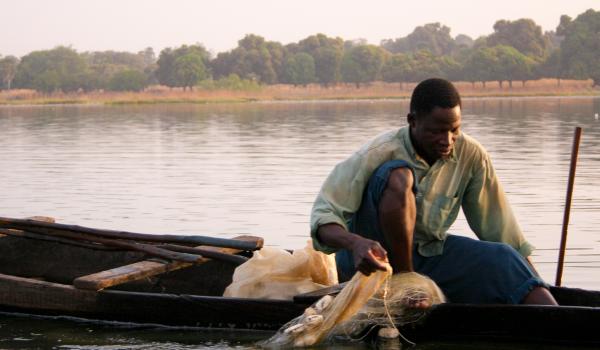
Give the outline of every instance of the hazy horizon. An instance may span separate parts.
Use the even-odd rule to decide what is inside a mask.
[[[57,0],[50,2],[30,0],[4,3],[0,18],[0,31],[4,34],[0,43],[0,56],[14,55],[20,57],[32,51],[50,49],[60,45],[69,46],[78,51],[99,51],[110,50],[136,52],[151,46],[157,54],[166,47],[200,43],[214,54],[236,48],[238,40],[251,33],[285,44],[298,41],[318,32],[347,40],[365,39],[372,44],[379,44],[381,40],[406,36],[416,27],[427,23],[438,22],[449,27],[452,35],[465,34],[473,38],[492,33],[494,23],[499,19],[514,20],[521,18],[531,18],[546,31],[555,30],[562,14],[575,17],[588,9],[600,10],[599,0],[550,1],[536,0],[525,1],[507,0],[500,3],[476,2],[461,0],[450,2],[422,2],[406,4],[381,0],[370,1],[366,6],[364,2],[339,0],[292,2],[269,0],[242,1],[228,0],[207,3],[189,0],[176,0],[167,4],[154,0],[106,0],[102,2],[81,2],[73,0]]]

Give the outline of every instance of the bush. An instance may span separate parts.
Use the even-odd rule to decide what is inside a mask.
[[[144,73],[136,70],[124,70],[113,75],[109,82],[108,89],[112,91],[140,91],[144,89],[147,85],[147,81],[146,77]]]
[[[202,89],[211,90],[230,90],[253,91],[258,90],[262,87],[258,82],[254,80],[242,79],[236,74],[230,74],[229,76],[216,80],[209,79],[201,81],[197,86]]]

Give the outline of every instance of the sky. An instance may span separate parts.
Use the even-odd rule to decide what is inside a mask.
[[[20,57],[32,51],[50,49],[59,45],[69,46],[81,52],[111,50],[136,52],[151,46],[157,54],[164,48],[200,43],[214,54],[236,48],[238,40],[251,33],[285,44],[296,42],[313,34],[320,33],[349,40],[362,38],[373,44],[379,44],[382,39],[393,39],[407,35],[417,26],[436,21],[451,28],[451,35],[466,34],[473,38],[493,33],[493,24],[499,19],[514,20],[521,18],[531,18],[545,30],[556,30],[561,15],[566,14],[573,18],[588,9],[600,10],[600,0],[503,0],[499,1],[435,0],[406,1],[398,0],[178,0],[163,1],[155,0],[0,0],[0,55],[14,55]]]

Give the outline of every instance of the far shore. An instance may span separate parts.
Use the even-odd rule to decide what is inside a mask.
[[[375,82],[358,86],[351,84],[339,84],[327,87],[315,84],[304,86],[280,85],[269,85],[247,90],[214,90],[200,89],[186,90],[161,86],[152,86],[140,92],[118,92],[102,91],[67,93],[41,93],[31,90],[20,90],[0,91],[0,105],[43,105],[66,104],[97,104],[108,105],[143,104],[194,103],[198,104],[217,103],[238,103],[258,101],[289,101],[383,99],[408,99],[416,83],[393,83]],[[592,87],[592,80],[561,80],[560,84],[556,79],[541,79],[543,80],[527,81],[524,86],[521,81],[514,81],[511,88],[508,81],[504,81],[501,86],[496,80],[484,83],[454,82],[464,97],[515,97],[548,96],[600,96],[600,87]]]

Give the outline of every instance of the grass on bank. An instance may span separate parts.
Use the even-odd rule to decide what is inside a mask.
[[[338,100],[361,99],[383,99],[408,98],[417,83],[395,83],[375,82],[357,87],[353,84],[338,84],[327,87],[316,84],[304,86],[282,85],[266,85],[262,86],[255,84],[232,88],[208,82],[191,90],[184,90],[180,88],[169,88],[162,86],[151,86],[141,92],[122,92],[100,91],[68,93],[41,93],[31,90],[20,90],[0,91],[0,104],[9,105],[91,104],[140,104],[175,103],[230,103],[256,101],[301,100]],[[523,86],[521,82],[513,82],[512,89],[506,81],[501,85],[497,82],[486,82],[485,87],[483,83],[457,82],[455,84],[463,96],[468,97],[552,96],[600,95],[600,89],[592,87],[592,80],[561,80],[559,85],[557,79],[543,79],[534,81],[529,81]]]

